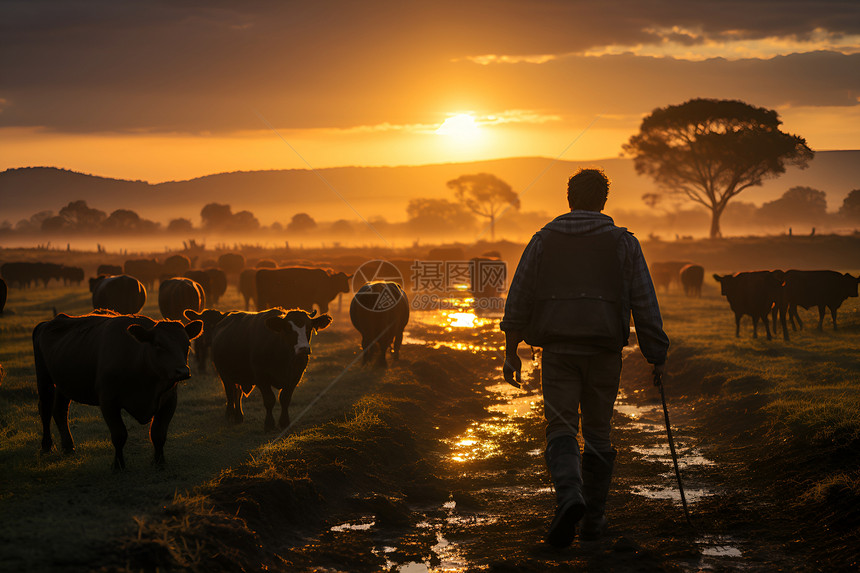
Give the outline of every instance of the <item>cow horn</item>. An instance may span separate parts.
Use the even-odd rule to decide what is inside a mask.
[[[317,314],[317,310],[315,309],[314,309],[310,312],[309,316],[312,318]]]

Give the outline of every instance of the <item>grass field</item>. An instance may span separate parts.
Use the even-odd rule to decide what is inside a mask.
[[[315,338],[310,366],[294,396],[291,412],[300,432],[267,449],[273,435],[264,433],[262,403],[256,392],[246,399],[246,423],[235,426],[224,423],[223,388],[215,375],[196,375],[179,388],[179,406],[168,431],[166,470],[150,466],[152,451],[146,428],[125,417],[130,433],[126,451],[127,470],[116,474],[109,469],[114,454],[107,428],[96,407],[72,404],[70,426],[78,448],[75,456],[39,453],[40,428],[30,337],[33,327],[56,311],[74,314],[88,312],[91,298],[85,288],[11,289],[6,314],[0,320],[0,361],[6,371],[0,396],[0,570],[85,567],[112,539],[162,536],[164,546],[182,554],[183,563],[194,563],[195,550],[168,539],[191,526],[180,523],[165,529],[145,516],[177,506],[196,506],[201,513],[208,511],[207,492],[230,481],[232,476],[284,479],[287,469],[276,466],[288,450],[306,453],[311,460],[335,441],[348,444],[345,451],[359,452],[362,446],[393,439],[391,427],[386,430],[386,410],[417,408],[415,392],[392,399],[415,374],[392,369],[381,377],[367,369],[349,368],[358,354],[358,339],[345,313],[334,310],[335,324]],[[783,478],[808,496],[793,503],[821,504],[836,497],[856,504],[860,494],[856,456],[860,439],[860,301],[852,297],[840,308],[838,332],[826,320],[823,333],[816,330],[815,310],[802,314],[808,329],[793,334],[792,341],[752,339],[749,318],[743,320],[740,339],[734,337],[734,317],[715,286],[707,285],[702,299],[690,299],[674,292],[660,295],[666,329],[672,341],[666,387],[671,398],[690,405],[690,418],[713,427],[715,436],[744,437],[756,446],[743,455],[760,456],[762,463],[778,463]],[[430,378],[456,364],[451,351],[427,349],[427,354],[438,353],[439,366],[427,366]],[[344,472],[362,461],[359,453],[326,462],[343,464]],[[233,286],[219,307],[226,309],[241,307]],[[160,317],[152,296],[142,313]],[[388,389],[384,399],[377,395],[383,386]],[[304,465],[292,474],[310,471]]]

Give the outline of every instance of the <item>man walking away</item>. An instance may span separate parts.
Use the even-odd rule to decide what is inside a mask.
[[[669,342],[664,332],[655,290],[638,240],[624,228],[616,227],[611,217],[601,213],[608,197],[609,181],[600,169],[581,169],[567,182],[570,211],[556,218],[533,236],[523,253],[512,281],[500,327],[506,334],[505,380],[517,387],[522,363],[516,352],[520,342],[543,347],[542,378],[547,440],[545,459],[555,487],[557,507],[546,538],[553,547],[567,547],[576,537],[577,523],[581,522],[581,540],[598,540],[606,529],[605,506],[616,455],[610,441],[611,418],[620,383],[622,348],[628,344],[631,310],[641,352],[658,375],[663,373]],[[581,418],[584,450],[581,454],[577,435]]]

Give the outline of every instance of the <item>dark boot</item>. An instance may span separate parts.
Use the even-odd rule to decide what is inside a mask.
[[[557,500],[557,507],[547,535],[547,542],[554,547],[563,548],[571,544],[576,535],[576,524],[583,516],[586,507],[582,492],[582,480],[580,466],[580,455],[579,444],[574,436],[560,436],[552,440],[547,446],[545,457],[555,488]]]
[[[586,504],[585,514],[582,522],[581,539],[588,541],[593,541],[601,538],[607,527],[607,521],[605,517],[605,506],[617,451],[613,450],[609,452],[584,452],[582,462],[583,492]]]

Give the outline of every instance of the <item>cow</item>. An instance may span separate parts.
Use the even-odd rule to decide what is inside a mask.
[[[34,262],[6,262],[0,268],[0,273],[7,282],[8,286],[26,287],[29,288],[34,281],[37,284],[41,281],[46,288],[51,279],[62,280],[62,266],[56,263]]]
[[[330,302],[340,293],[350,292],[349,276],[342,272],[335,273],[328,269],[301,267],[289,267],[274,269],[259,269],[256,275],[257,289],[256,306],[258,311],[276,307],[291,308],[295,307],[311,311],[315,303],[322,313],[328,312]]]
[[[797,312],[798,306],[808,309],[814,306],[818,307],[819,315],[818,331],[823,331],[825,308],[830,310],[834,330],[837,330],[837,310],[848,297],[858,297],[858,282],[860,278],[855,278],[851,275],[829,270],[806,271],[796,270],[789,270],[784,273],[784,292],[780,305],[780,319],[787,340],[786,313],[792,326],[796,331],[795,319],[799,328],[803,330],[803,323]]]
[[[185,326],[175,321],[157,321],[141,316],[128,316],[103,311],[82,316],[59,315],[36,326],[32,335],[40,415],[43,433],[41,447],[43,454],[53,449],[50,425],[52,416],[59,431],[62,449],[67,453],[74,453],[74,442],[69,429],[68,418],[70,401],[99,407],[110,431],[115,451],[113,469],[120,470],[125,468],[123,449],[128,434],[121,414],[123,409],[141,424],[150,424],[150,439],[154,447],[154,464],[164,465],[164,449],[168,426],[176,409],[178,383],[191,377],[187,362],[190,340],[199,335],[203,324],[197,320]]]
[[[8,290],[7,285],[4,279],[0,277],[0,315],[2,315],[4,311],[5,305],[7,298]]]
[[[692,262],[688,261],[658,261],[650,264],[649,268],[653,283],[656,289],[663,287],[666,292],[668,292],[673,282],[679,282],[679,274],[681,269]]]
[[[221,297],[226,293],[227,287],[227,276],[224,270],[212,267],[211,268],[207,268],[203,271],[209,278],[208,282],[209,286],[209,289],[206,294],[209,301],[214,305],[218,304]]]
[[[222,270],[228,275],[237,276],[245,266],[245,260],[244,256],[238,253],[225,253],[220,255],[217,262],[217,267]]]
[[[162,266],[156,259],[133,259],[125,261],[123,268],[124,274],[134,277],[150,289],[154,287],[155,282],[161,277],[163,271]]]
[[[179,321],[185,323],[186,319],[183,313],[188,309],[199,312],[205,307],[205,294],[202,287],[193,280],[182,277],[176,277],[165,280],[160,284],[158,298],[159,309],[164,319]]]
[[[166,258],[162,266],[162,273],[169,275],[170,278],[177,277],[182,277],[191,267],[191,262],[189,258],[183,255],[175,254]]]
[[[755,271],[751,272],[743,272],[722,276],[714,274],[714,279],[721,284],[721,294],[726,297],[735,316],[736,328],[736,337],[739,337],[740,320],[743,315],[751,315],[753,322],[753,338],[757,338],[757,326],[759,319],[763,321],[767,336],[767,340],[772,340],[771,332],[768,319],[768,315],[780,296],[782,285],[781,271]]]
[[[97,268],[96,274],[109,276],[122,274],[123,272],[122,266],[118,265],[106,264],[100,264]]]
[[[685,295],[689,297],[701,297],[701,292],[704,276],[704,268],[700,265],[690,263],[682,267],[679,272],[679,279],[684,291]]]
[[[257,268],[251,268],[247,269],[243,269],[239,276],[238,285],[238,289],[245,302],[245,309],[246,311],[250,310],[250,303],[251,299],[256,300],[256,278]],[[267,267],[257,267],[260,268],[269,268]]]
[[[203,324],[203,331],[200,336],[195,339],[194,344],[194,350],[195,362],[199,373],[206,373],[208,369],[209,358],[211,353],[212,335],[215,326],[228,314],[214,309],[205,309],[200,312],[189,310],[184,311],[183,315],[187,321],[200,320]]]
[[[272,412],[275,401],[273,388],[278,389],[281,408],[279,427],[286,429],[290,424],[288,409],[292,395],[307,366],[310,352],[310,344],[313,333],[328,327],[332,320],[328,314],[317,315],[298,309],[287,310],[276,308],[261,312],[232,312],[223,316],[213,329],[212,338],[212,360],[225,388],[227,420],[237,423],[243,422],[242,397],[249,395],[256,385],[261,392],[266,413],[263,431],[274,431],[275,424]]]
[[[107,277],[99,277],[91,284],[93,308],[110,310],[120,314],[129,315],[137,314],[143,307],[146,301],[146,289],[140,281],[133,277],[126,275],[119,275]]]
[[[487,299],[499,298],[506,287],[507,279],[507,266],[505,262],[496,257],[489,257],[484,255],[470,259],[469,280],[469,291],[475,299],[477,309],[487,305]]]
[[[83,269],[79,267],[69,266],[63,266],[60,267],[59,273],[62,278],[64,284],[67,285],[73,283],[80,286],[84,278],[85,274]]]
[[[394,360],[398,359],[404,331],[409,319],[409,303],[405,292],[398,283],[390,281],[378,281],[363,285],[356,293],[351,302],[349,312],[352,324],[361,335],[361,347],[363,351],[363,363],[367,364],[373,354],[377,353],[376,366],[384,368],[387,366],[386,355],[392,349]]]

